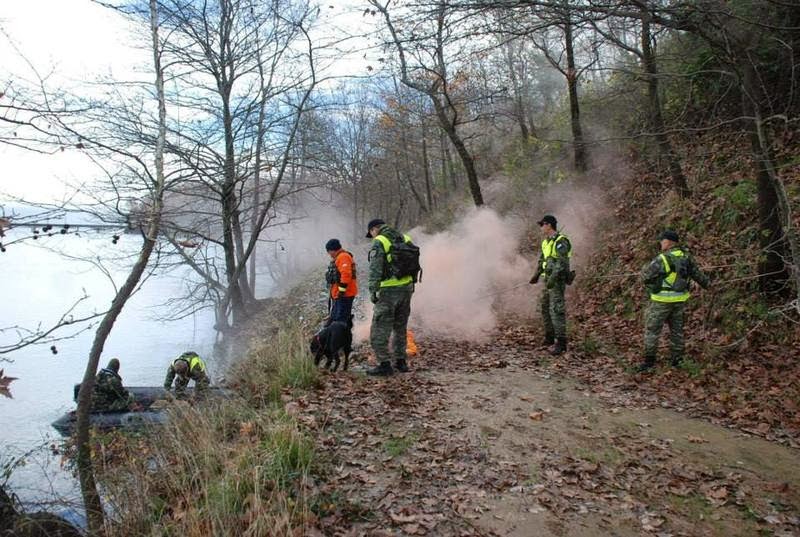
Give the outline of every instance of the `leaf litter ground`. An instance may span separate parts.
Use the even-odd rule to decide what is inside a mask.
[[[520,322],[508,322],[485,344],[419,338],[423,354],[413,362],[413,373],[375,380],[357,372],[327,374],[320,389],[299,396],[285,395],[286,408],[310,429],[326,462],[326,472],[315,486],[318,499],[309,535],[589,535],[773,535],[800,535],[800,454],[796,449],[763,439],[742,429],[728,428],[693,416],[714,417],[695,404],[682,407],[659,390],[660,385],[621,370],[610,375],[603,367],[586,367],[586,357],[577,351],[552,360],[535,342],[542,336]],[[669,375],[686,381],[686,375],[679,371]]]

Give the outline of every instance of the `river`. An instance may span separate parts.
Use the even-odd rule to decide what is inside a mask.
[[[0,357],[14,362],[0,362],[6,376],[19,377],[9,385],[13,398],[0,398],[0,475],[9,462],[29,452],[24,464],[13,471],[8,485],[25,504],[79,505],[77,482],[70,473],[61,468],[59,456],[50,454],[49,446],[61,439],[49,424],[65,412],[75,408],[72,399],[73,385],[81,379],[94,334],[93,329],[56,343],[57,354],[51,353],[50,344],[30,346]],[[112,244],[110,231],[82,231],[77,235],[56,235],[9,245],[0,256],[0,294],[3,298],[0,345],[15,341],[18,333],[8,327],[32,328],[52,325],[79,297],[88,296],[73,313],[76,318],[86,313],[103,310],[114,295],[114,289],[108,277],[97,267],[84,261],[66,259],[51,249],[56,248],[76,258],[101,258],[117,286],[121,284],[133,259],[122,254],[135,252],[142,242],[139,234],[121,235],[118,244]],[[187,350],[195,350],[205,359],[213,381],[222,374],[212,353],[215,337],[213,313],[209,310],[200,311],[179,320],[165,321],[168,310],[162,306],[165,300],[180,295],[192,277],[188,269],[181,267],[153,275],[129,301],[115,325],[104,349],[101,366],[114,356],[121,360],[121,374],[126,385],[161,385],[166,368],[172,358]],[[7,244],[23,235],[30,235],[30,229],[19,228],[8,231],[2,240]],[[79,509],[56,509],[76,518]]]

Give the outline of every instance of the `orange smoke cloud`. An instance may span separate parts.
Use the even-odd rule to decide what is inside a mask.
[[[462,340],[481,340],[497,326],[497,311],[533,311],[535,304],[534,291],[527,283],[533,271],[533,260],[522,257],[518,252],[522,225],[514,220],[504,219],[491,209],[472,209],[450,229],[430,235],[415,229],[409,232],[413,240],[421,249],[422,281],[417,286],[413,296],[410,326],[417,328],[425,335],[435,335]],[[364,311],[365,319],[354,327],[354,341],[368,340],[372,307],[365,292]]]

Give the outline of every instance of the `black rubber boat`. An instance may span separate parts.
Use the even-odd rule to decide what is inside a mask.
[[[150,409],[154,402],[167,399],[168,391],[162,387],[125,387],[134,396],[135,401],[142,409],[137,411],[110,411],[94,412],[90,414],[90,422],[91,426],[101,430],[107,430],[117,428],[132,430],[140,429],[146,426],[157,425],[166,423],[168,418],[163,409]],[[62,436],[71,436],[76,424],[76,411],[69,411],[51,424]],[[206,396],[227,398],[232,395],[229,390],[216,387],[210,387]],[[74,386],[73,400],[77,400],[80,384]],[[186,393],[188,398],[193,398],[193,388],[187,388]]]

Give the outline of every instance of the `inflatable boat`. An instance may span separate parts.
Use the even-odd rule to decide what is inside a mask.
[[[169,391],[162,387],[125,387],[133,395],[135,401],[142,409],[134,411],[99,411],[90,413],[90,425],[101,430],[120,428],[131,430],[141,429],[147,426],[165,424],[169,418],[163,408],[151,408],[156,401],[167,399]],[[51,424],[62,436],[70,436],[76,425],[76,411],[69,411]],[[210,386],[204,396],[229,398],[232,394],[230,390]],[[186,400],[194,397],[194,388],[186,388]],[[73,400],[77,401],[80,384],[74,385]]]

